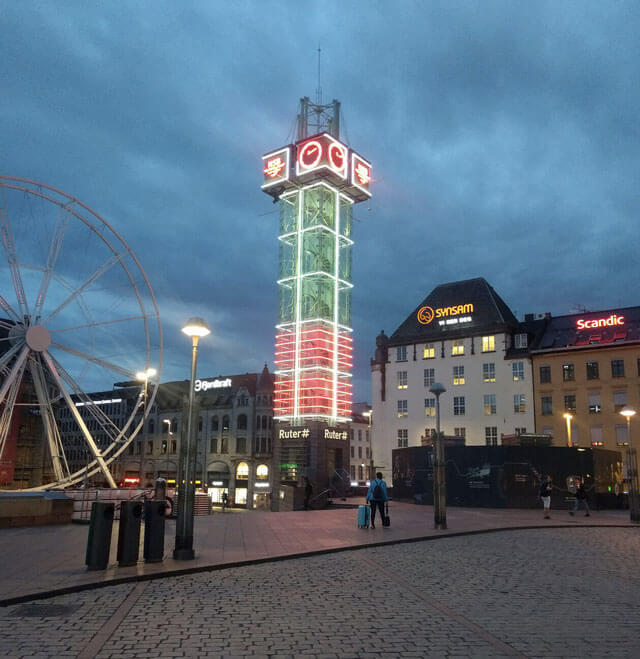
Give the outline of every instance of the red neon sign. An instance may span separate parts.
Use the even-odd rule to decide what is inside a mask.
[[[618,316],[617,314],[613,314],[607,318],[603,318],[591,320],[577,319],[577,329],[593,329],[603,327],[610,327],[624,325],[624,316]]]
[[[280,175],[286,164],[282,158],[279,155],[278,157],[268,160],[265,169],[264,167],[264,172],[269,178],[274,178]]]
[[[330,135],[326,133],[311,138],[297,144],[297,175],[306,174],[321,168],[325,168],[336,174],[344,180],[347,176],[348,148]]]

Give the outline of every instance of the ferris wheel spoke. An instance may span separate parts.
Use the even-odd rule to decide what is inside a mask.
[[[73,401],[60,376],[48,352],[43,351],[42,356],[50,372],[57,384],[74,419],[81,430],[90,449],[111,488],[117,489],[117,485],[102,455],[91,434]]]
[[[97,270],[65,299],[56,309],[51,312],[43,322],[47,323],[55,317],[66,307],[77,298],[93,283],[108,271],[112,267],[117,263],[121,261],[122,254],[115,253]]]
[[[16,380],[21,378],[25,362],[29,353],[29,348],[25,345],[20,353],[11,370],[0,388],[0,404],[4,399],[9,389]],[[18,378],[18,374],[20,374],[20,378]]]
[[[80,329],[89,328],[132,321],[137,320],[146,320],[151,317],[155,317],[156,314],[143,314],[124,318],[105,321],[99,321],[92,323],[57,329],[52,329],[50,333],[57,333],[77,330]]]
[[[59,481],[64,479],[64,474],[62,458],[59,451],[61,444],[59,440],[58,431],[54,413],[47,395],[47,387],[46,383],[40,362],[34,358],[29,361],[29,368],[36,395],[48,445],[55,479]]]
[[[132,380],[135,379],[135,372],[118,365],[75,349],[57,342],[52,342],[51,346],[57,348],[75,356],[103,367],[127,378]]]
[[[4,297],[0,296],[0,308],[2,308],[7,315],[12,317],[17,323],[21,322],[21,319],[11,305],[6,301]],[[2,321],[2,326],[10,329],[12,326]]]
[[[8,365],[13,357],[20,352],[21,348],[23,348],[25,344],[16,344],[9,349],[6,353],[0,357],[0,372],[8,372]]]
[[[9,384],[5,402],[0,419],[0,457],[2,456],[8,435],[11,428],[16,401],[21,385],[23,374],[26,367],[26,361],[23,360],[20,366],[17,370],[13,379]]]
[[[67,228],[69,223],[70,217],[68,213],[67,214],[62,207],[59,211],[59,221],[54,232],[48,255],[47,262],[36,301],[34,311],[34,316],[36,319],[40,316],[44,304],[51,279],[54,272]]]
[[[21,274],[10,220],[3,186],[2,191],[2,205],[0,208],[0,234],[7,258],[21,317],[29,314],[29,310]]]

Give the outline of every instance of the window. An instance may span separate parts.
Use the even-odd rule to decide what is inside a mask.
[[[358,457],[360,460],[363,456],[362,455],[362,446],[359,446],[358,449]]]
[[[224,435],[221,440],[220,447],[220,453],[227,454],[228,452],[228,438]]]
[[[401,361],[407,361],[407,347],[405,346],[398,346],[396,349],[396,361],[400,362]]]
[[[482,352],[495,352],[495,336],[482,336]]]
[[[353,460],[355,457],[355,447],[352,445],[350,448],[350,456]]]
[[[350,476],[352,481],[356,481],[355,465],[350,465]]]
[[[541,396],[541,411],[542,415],[549,415],[553,414],[552,407],[552,396]]]
[[[430,387],[434,384],[435,380],[435,369],[431,368],[427,368],[429,369],[424,369],[424,387]]]
[[[497,446],[498,441],[497,432],[497,427],[485,427],[485,442],[487,446]]]
[[[588,380],[599,379],[599,367],[597,361],[587,361],[586,366],[586,376]]]
[[[238,437],[236,440],[236,453],[242,454],[246,453],[246,437]]]
[[[423,358],[426,359],[431,359],[435,358],[435,344],[431,343],[432,344],[426,344],[423,351]]]
[[[166,434],[169,432],[170,424],[170,420],[166,419],[162,420],[162,434]]]
[[[624,360],[620,359],[611,360],[611,365],[612,377],[624,377]]]
[[[236,472],[236,479],[241,480],[247,480],[249,473],[249,468],[247,462],[241,462],[237,465]]]
[[[524,362],[512,362],[512,373],[513,381],[524,381]]]
[[[256,479],[262,480],[266,480],[267,479],[269,474],[269,470],[268,466],[264,464],[261,464],[257,466],[256,471]]]
[[[430,417],[434,417],[436,414],[436,401],[435,397],[433,398],[427,398],[424,400],[425,410],[425,416]]]
[[[171,440],[171,445],[170,443],[171,449],[170,453],[175,454],[177,450],[177,440]]]
[[[398,400],[397,403],[397,414],[398,418],[405,417],[408,415],[408,407],[407,400]]]
[[[223,416],[222,425],[222,430],[223,432],[228,431],[230,426],[229,418],[228,414]]]
[[[492,415],[496,414],[497,410],[496,395],[494,394],[485,394],[484,397],[484,411],[485,415]]]
[[[454,430],[454,435],[459,438],[464,439],[466,438],[466,428],[464,427],[455,427]]]
[[[153,441],[148,441],[147,444],[147,448],[146,453],[148,454],[152,454],[153,452]]]
[[[495,382],[495,363],[483,363],[483,382]]]
[[[638,376],[640,376],[640,357],[638,357],[637,362],[637,366]]]
[[[540,371],[540,383],[551,383],[551,370],[550,366],[546,365],[544,366],[540,366],[539,373]]]
[[[601,412],[601,396],[600,392],[589,392],[588,397],[589,413],[593,414]]]
[[[397,388],[400,389],[407,389],[407,371],[398,371],[397,374]]]
[[[240,414],[237,418],[237,426],[236,426],[238,430],[246,430],[247,428],[247,416],[244,414]]]
[[[525,394],[514,394],[513,401],[514,399],[514,413],[526,413],[526,398]]]
[[[576,398],[575,394],[564,394],[564,407],[565,411],[570,412],[576,412]]]
[[[198,421],[198,432],[202,432],[203,426],[203,418],[200,414]]]
[[[618,390],[613,392],[613,399],[615,412],[620,412],[627,404],[627,394],[626,390]]]
[[[216,432],[219,430],[219,424],[218,417],[214,415],[211,419],[211,431]]]
[[[408,429],[397,429],[397,439],[399,448],[408,447]]]
[[[575,381],[575,372],[573,363],[568,363],[563,365],[562,369],[563,373],[563,381]]]
[[[459,397],[454,397],[453,402],[454,400],[454,415],[457,416],[465,415],[465,399],[464,395]]]
[[[155,427],[154,420],[152,419],[150,419],[148,423],[148,433],[150,434],[154,434],[155,432]]]
[[[617,446],[628,446],[629,441],[628,438],[628,429],[626,424],[616,424],[615,428],[616,436],[616,440]]]
[[[526,427],[516,427],[515,429],[515,433],[518,437],[519,436],[523,434],[526,434]]]
[[[361,442],[362,440],[362,429],[358,429],[358,441]]]
[[[213,453],[217,453],[217,438],[215,437],[211,437],[210,442],[210,452]]]
[[[542,434],[546,435],[550,437],[553,437],[554,432],[552,427],[543,427],[542,432]]]
[[[603,439],[602,426],[590,426],[590,437],[592,446],[603,446]]]
[[[527,348],[528,344],[528,338],[526,333],[515,334],[514,341],[514,347],[517,349],[522,349]]]
[[[453,385],[465,385],[464,366],[453,366]]]
[[[460,356],[464,354],[464,343],[462,339],[452,340],[452,350],[451,352],[452,356]]]

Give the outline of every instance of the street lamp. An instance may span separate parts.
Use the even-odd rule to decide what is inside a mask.
[[[363,412],[363,416],[368,417],[369,449],[369,481],[372,481],[374,476],[374,464],[372,446],[372,410]]]
[[[628,439],[627,452],[628,470],[630,481],[629,501],[630,515],[630,520],[634,522],[640,522],[640,505],[638,489],[637,472],[636,453],[632,446],[630,427],[631,418],[636,414],[636,411],[628,407],[624,407],[619,413],[626,418]]]
[[[178,508],[177,513],[175,546],[173,556],[175,560],[190,560],[195,558],[193,546],[194,508],[195,498],[195,475],[196,459],[195,444],[193,440],[193,410],[195,381],[197,361],[197,350],[199,338],[210,334],[210,330],[202,318],[191,318],[182,329],[183,333],[192,338],[192,353],[187,424],[185,441],[181,443],[178,476]]]
[[[562,416],[566,419],[567,433],[567,443],[568,447],[572,447],[573,446],[572,442],[571,433],[571,421],[573,417],[573,415],[568,412],[567,412]]]
[[[150,378],[154,377],[157,373],[156,369],[152,368],[147,368],[146,370],[136,372],[136,380],[143,382],[142,403],[143,407],[142,414],[143,431],[142,436],[142,444],[140,454],[139,479],[139,487],[142,488],[143,477],[144,451],[146,446],[147,432],[147,425],[145,416],[147,404],[148,388],[148,382]]]
[[[446,392],[446,388],[439,382],[435,382],[428,391],[436,396],[436,435],[433,448],[433,471],[434,475],[433,488],[434,512],[434,529],[446,529],[446,493],[444,451],[443,439],[440,430],[440,406],[439,399],[441,394]]]

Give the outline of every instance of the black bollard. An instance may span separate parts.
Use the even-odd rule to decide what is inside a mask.
[[[120,567],[132,566],[136,564],[139,556],[140,530],[143,509],[141,501],[122,501],[120,508],[120,517],[117,554],[118,563]]]
[[[165,510],[166,504],[164,500],[153,500],[151,501],[146,501],[144,510],[145,518],[144,547],[144,556],[145,562],[162,562],[164,553],[165,518]]]
[[[88,570],[97,570],[106,569],[109,559],[113,520],[114,516],[114,503],[107,503],[94,501],[92,505],[88,538],[85,562]]]

